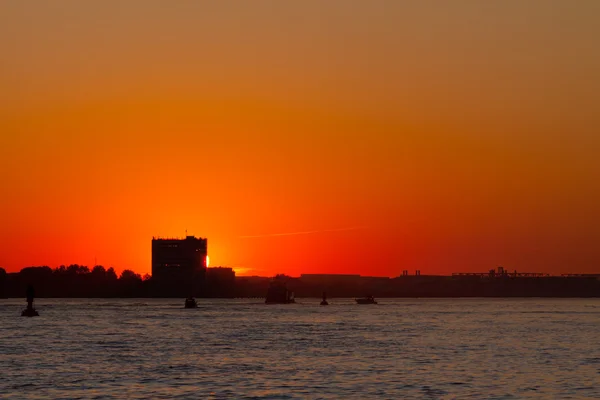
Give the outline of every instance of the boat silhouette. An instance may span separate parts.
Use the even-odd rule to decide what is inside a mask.
[[[363,298],[357,298],[354,300],[358,303],[356,304],[377,304],[377,301],[375,301],[374,297],[370,295]]]
[[[295,303],[294,293],[288,290],[286,283],[276,278],[272,281],[270,283],[267,293],[265,304],[286,304]]]
[[[185,304],[184,308],[197,308],[197,304],[196,300],[192,297],[188,297],[185,301]]]

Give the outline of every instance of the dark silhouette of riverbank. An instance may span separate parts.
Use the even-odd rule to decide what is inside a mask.
[[[600,297],[600,278],[596,276],[538,276],[488,275],[460,275],[452,276],[404,275],[396,278],[376,277],[364,277],[357,275],[304,275],[298,278],[277,275],[297,297],[307,297],[320,298],[325,291],[328,298],[345,297],[361,297],[368,293],[377,298],[396,297],[563,297],[581,298]],[[0,267],[0,297],[20,298],[30,284],[36,288],[36,297],[77,298],[187,297],[191,295],[202,298],[265,298],[272,278],[264,277],[237,277],[225,268],[217,268],[193,285],[197,290],[193,293],[188,293],[189,282],[167,281],[156,282],[150,275],[142,276],[126,269],[118,277],[114,269],[97,266],[90,270],[87,266],[71,265],[52,269],[48,267],[28,267],[17,273],[7,273]]]

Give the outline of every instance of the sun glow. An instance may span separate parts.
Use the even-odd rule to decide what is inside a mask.
[[[254,271],[250,268],[238,267],[233,269],[236,275],[241,276],[247,275],[251,275],[251,272]]]
[[[175,238],[194,232],[207,239],[218,265],[235,266],[236,274],[264,276],[336,273],[394,277],[417,267],[423,275],[486,271],[499,262],[512,269],[558,274],[598,272],[600,257],[600,188],[598,184],[600,137],[600,54],[597,50],[600,26],[597,22],[598,2],[496,2],[493,7],[482,7],[479,2],[441,2],[438,8],[424,2],[354,2],[342,11],[332,2],[239,2],[232,8],[225,2],[189,2],[167,9],[152,2],[121,2],[118,14],[109,2],[73,2],[65,7],[0,0],[0,145],[0,275],[33,265],[92,264],[94,256],[119,273],[128,268],[142,275],[152,272],[151,237],[158,233]],[[302,15],[286,25],[285,36],[280,34],[281,20],[290,15]],[[203,246],[194,262],[210,266]],[[202,57],[187,50],[202,46]],[[168,193],[185,193],[186,202]]]
[[[206,267],[208,268],[210,263],[210,259],[208,255],[206,257]]]

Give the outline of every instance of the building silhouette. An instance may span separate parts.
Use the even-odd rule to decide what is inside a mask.
[[[214,267],[207,269],[206,277],[204,289],[204,293],[202,293],[202,297],[221,297],[228,298],[235,297],[236,279],[235,271],[231,268],[223,267]]]
[[[152,278],[157,290],[164,295],[182,296],[193,295],[197,296],[203,285],[206,276],[207,264],[207,239],[187,235],[184,239],[176,238],[152,238]]]

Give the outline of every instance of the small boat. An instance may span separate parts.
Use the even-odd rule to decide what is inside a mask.
[[[185,300],[185,308],[197,308],[197,304],[196,300],[192,297],[190,297]]]
[[[321,306],[325,306],[329,304],[328,303],[326,297],[326,292],[323,292],[322,300],[320,304]]]
[[[372,297],[374,296],[366,296],[368,297],[354,299],[357,303],[358,304],[377,304],[377,301]]]
[[[266,297],[265,304],[286,304],[295,303],[294,294],[295,293],[288,291],[286,283],[278,279],[274,279],[270,284]]]

